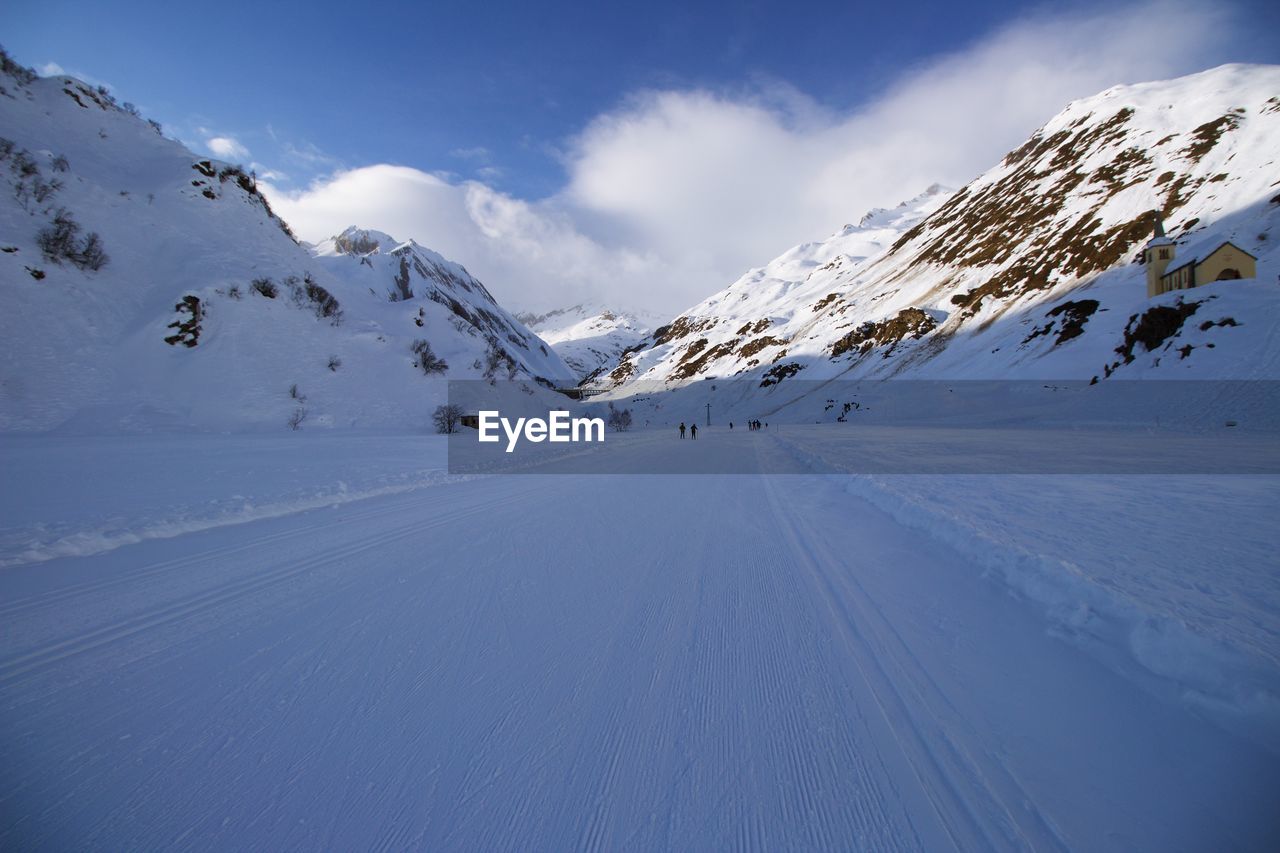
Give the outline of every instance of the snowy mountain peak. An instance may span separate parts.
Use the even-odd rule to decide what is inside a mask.
[[[362,228],[352,225],[326,242],[332,244],[333,254],[365,255],[380,251],[387,251],[400,244],[385,232]]]

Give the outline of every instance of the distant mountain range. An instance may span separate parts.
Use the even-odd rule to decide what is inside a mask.
[[[550,345],[580,379],[585,379],[616,364],[624,352],[642,341],[665,319],[649,312],[634,310],[615,310],[592,303],[582,303],[569,307],[556,309],[540,314],[527,312],[514,315]]]

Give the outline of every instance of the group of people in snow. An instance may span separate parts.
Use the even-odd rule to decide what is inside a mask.
[[[678,429],[680,438],[685,439],[687,430],[692,439],[696,440],[698,429],[696,423],[691,423],[687,428],[685,422],[680,422]],[[750,420],[748,423],[748,429],[754,431],[768,428],[768,423],[757,420]],[[733,422],[729,422],[728,426],[731,431],[734,427]]]

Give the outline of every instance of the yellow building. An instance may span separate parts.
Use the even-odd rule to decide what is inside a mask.
[[[1190,258],[1171,266],[1176,254],[1176,244],[1165,235],[1161,218],[1157,215],[1154,235],[1144,249],[1147,278],[1147,296],[1151,297],[1175,290],[1184,290],[1214,281],[1256,278],[1256,257],[1230,242],[1224,242],[1202,258]]]

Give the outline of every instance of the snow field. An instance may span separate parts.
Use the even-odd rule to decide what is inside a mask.
[[[848,489],[858,479],[825,475],[639,476],[482,476],[130,544],[100,553],[10,566],[0,571],[0,759],[0,845],[49,846],[585,848],[849,847],[883,849],[1267,849],[1275,829],[1270,793],[1280,785],[1280,760],[1257,741],[1100,654],[984,572],[1004,544],[927,536]],[[264,436],[179,438],[156,450],[122,516],[138,521],[162,513],[175,488],[157,472],[184,455],[196,455],[196,494],[205,505],[251,471],[258,495],[331,492],[337,479],[375,485],[421,444],[438,448],[422,468],[441,463],[440,439],[307,436],[295,451]],[[640,475],[667,455],[758,454],[764,470],[797,470],[797,457],[775,434],[708,432],[695,444],[642,430],[612,448]],[[37,457],[69,455],[64,440],[31,441],[19,455],[35,502],[22,520],[71,527],[96,520],[113,493],[88,481],[89,507],[65,499],[81,485]],[[960,496],[1026,510],[1006,521],[1010,537],[1044,519],[1037,501],[978,478],[929,478],[939,506],[964,506]],[[102,475],[137,464],[137,452],[79,438],[84,459],[102,459]],[[1102,554],[1134,520],[1121,514],[1081,554]],[[1123,483],[1101,491],[1103,504],[1131,499]],[[1193,601],[1194,591],[1167,590],[1167,602]],[[1093,529],[1087,513],[1072,534]]]

